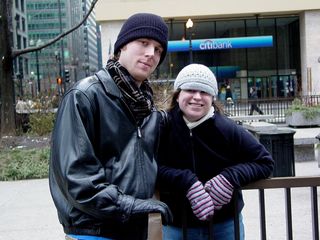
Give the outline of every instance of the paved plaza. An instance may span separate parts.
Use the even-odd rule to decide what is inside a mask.
[[[58,220],[56,212],[49,192],[48,179],[42,179],[38,180],[30,180],[18,181],[0,182],[0,240],[53,240],[64,239],[64,234]],[[295,240],[303,240],[312,239],[311,230],[311,210],[310,189],[306,188],[297,188],[292,190],[293,226]],[[267,225],[268,239],[277,240],[285,240],[286,228],[285,221],[284,192],[282,188],[277,190],[266,190]],[[256,190],[244,190],[244,197],[246,205],[243,212],[246,230],[246,240],[255,240],[260,239],[259,224],[258,193]],[[315,161],[295,162],[296,176],[320,176],[320,170],[317,157]],[[318,135],[320,128],[306,131],[311,135]],[[318,189],[318,205],[320,201],[320,194]],[[298,135],[304,133],[299,131]]]

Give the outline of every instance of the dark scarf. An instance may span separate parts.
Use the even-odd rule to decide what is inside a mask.
[[[136,119],[139,123],[147,116],[149,115],[154,108],[153,99],[152,101],[153,92],[147,80],[144,81],[139,88],[136,84],[134,80],[127,70],[117,61],[110,59],[107,63],[106,67],[111,76],[116,84],[120,90],[123,96],[126,103],[129,107]]]

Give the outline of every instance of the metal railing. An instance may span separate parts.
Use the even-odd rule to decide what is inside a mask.
[[[289,107],[292,105],[293,97],[288,98],[280,98],[264,99],[260,99],[254,100],[262,111],[265,114],[274,116],[274,118],[267,119],[266,121],[272,123],[285,123],[285,114]],[[249,115],[251,106],[252,100],[248,99],[240,99],[232,103],[234,104],[224,104],[224,110],[227,116],[238,116]],[[312,95],[310,96],[294,97],[301,100],[304,104],[309,105],[320,105],[320,95]]]
[[[312,240],[319,240],[319,227],[318,204],[317,188],[320,186],[320,177],[275,177],[273,178],[265,179],[254,182],[247,185],[241,188],[242,191],[251,190],[258,190],[259,194],[259,198],[260,226],[260,239],[263,240],[270,239],[267,229],[266,225],[267,219],[267,211],[265,201],[266,194],[265,190],[270,189],[283,189],[285,192],[284,198],[283,200],[285,204],[286,234],[286,240],[293,240],[293,225],[292,202],[291,190],[294,188],[310,188],[311,197],[310,204],[311,209],[312,229]],[[239,214],[238,207],[238,191],[235,191],[235,215],[234,220],[235,236],[234,240],[239,240],[240,238]],[[210,234],[208,240],[214,240],[213,234]],[[246,233],[250,233],[250,229],[246,227]],[[274,202],[274,204],[279,204],[278,202]],[[246,204],[247,207],[252,207],[247,204]],[[184,235],[184,239],[188,238]],[[258,237],[255,239],[259,239]]]
[[[259,99],[255,100],[258,104],[263,113],[267,115],[273,115],[274,118],[264,120],[271,123],[285,123],[285,113],[290,106],[292,105],[293,97],[290,98],[275,98]],[[224,110],[227,116],[238,116],[249,115],[251,103],[251,99],[240,99],[231,104],[223,104]],[[309,95],[311,96],[294,97],[301,99],[304,104],[309,105],[320,105],[320,95]],[[1,108],[1,102],[0,104],[0,110]]]
[[[259,190],[259,198],[260,220],[260,234],[261,232],[260,240],[267,240],[268,234],[266,228],[266,218],[265,195],[265,189],[285,189],[285,195],[286,221],[286,232],[287,240],[293,240],[293,225],[292,206],[291,189],[305,187],[310,188],[311,198],[310,207],[311,205],[312,231],[312,240],[319,240],[319,225],[318,206],[318,202],[317,189],[320,185],[320,177],[280,177],[276,178],[272,178],[258,181],[247,185],[242,188],[243,191],[248,190],[254,189]],[[235,222],[235,230],[236,235],[235,238],[236,240],[240,239],[239,234],[239,218],[237,209],[236,209]],[[237,208],[237,204],[234,206]],[[237,194],[236,197],[237,200]]]

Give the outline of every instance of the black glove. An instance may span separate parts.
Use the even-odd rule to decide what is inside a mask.
[[[172,214],[168,206],[164,203],[160,201],[152,199],[143,200],[139,199],[135,199],[135,200],[132,207],[131,214],[135,214],[152,213],[161,213],[162,217],[162,222],[165,226],[166,225],[171,222],[172,222],[173,218]]]

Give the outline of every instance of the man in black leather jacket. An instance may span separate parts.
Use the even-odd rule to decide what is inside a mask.
[[[159,122],[159,116],[155,110],[152,98],[152,91],[147,80],[166,55],[168,34],[167,26],[161,17],[153,14],[142,13],[131,16],[124,24],[121,29],[114,47],[114,57],[108,60],[107,67],[92,76],[77,82],[65,95],[59,107],[52,136],[52,142],[49,179],[51,194],[58,212],[58,217],[68,238],[75,239],[88,239],[93,236],[100,237],[96,239],[147,239],[148,213],[161,212],[164,223],[171,221],[171,212],[165,204],[152,198],[154,191],[157,172],[157,165],[155,159],[158,144]]]

